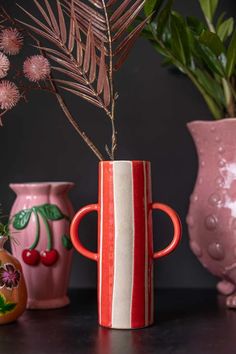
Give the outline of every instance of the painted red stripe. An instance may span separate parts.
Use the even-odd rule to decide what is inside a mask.
[[[101,274],[102,278],[101,291],[101,319],[100,324],[109,327],[113,326],[112,325],[112,297],[113,293],[114,273],[114,236],[115,232],[114,227],[114,205],[113,182],[113,168],[111,163],[107,162],[108,163],[103,163],[103,214],[102,221],[103,225],[102,246],[102,265]]]
[[[98,201],[99,207],[98,226],[98,251],[99,255],[98,270],[98,295],[98,315],[99,323],[101,323],[101,285],[100,287],[102,277],[101,276],[101,272],[100,259],[102,258],[101,245],[102,230],[101,229],[102,222],[101,217],[101,211],[102,191],[102,186],[101,188],[102,180],[102,175],[103,167],[101,162],[99,165],[99,186]]]
[[[134,257],[133,286],[132,302],[131,317],[131,325],[133,328],[137,327],[141,327],[145,326],[145,219],[144,196],[144,172],[143,163],[137,162],[132,162],[133,170],[133,187],[134,209]]]
[[[148,320],[148,324],[151,324],[153,321],[153,305],[152,307],[153,301],[153,236],[152,215],[152,206],[151,208],[152,200],[152,193],[151,176],[151,172],[150,163],[149,162],[145,162],[146,174],[146,191],[147,201],[148,223],[148,254],[149,252],[148,259],[148,293],[149,309]]]

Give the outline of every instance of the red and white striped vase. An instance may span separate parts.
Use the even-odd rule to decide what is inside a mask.
[[[99,203],[83,207],[75,216],[71,225],[71,240],[78,252],[98,263],[98,302],[99,324],[108,328],[127,329],[142,328],[153,324],[153,294],[153,260],[166,256],[178,246],[181,236],[181,223],[178,216],[173,209],[163,204],[152,203],[151,188],[151,177],[150,162],[144,161],[102,161],[99,166]],[[163,250],[153,253],[152,209],[159,209],[167,213],[171,219],[174,227],[174,236],[170,244]],[[94,253],[88,250],[82,245],[78,236],[79,225],[84,216],[95,210],[98,214],[98,252]]]

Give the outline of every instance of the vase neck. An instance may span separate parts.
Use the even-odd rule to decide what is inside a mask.
[[[8,239],[8,237],[6,236],[0,236],[0,251],[4,249],[4,246],[6,242]]]

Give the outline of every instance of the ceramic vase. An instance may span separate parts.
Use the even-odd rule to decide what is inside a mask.
[[[193,193],[190,199],[190,205],[187,220],[190,238],[190,247],[201,263],[213,274],[221,279],[218,284],[217,287],[220,292],[228,296],[226,302],[228,306],[236,308],[236,138],[236,119],[224,119],[216,122],[210,122],[196,121],[188,124],[189,130],[193,138],[198,154],[199,166],[197,179]]]
[[[81,209],[74,218],[71,225],[71,239],[74,246],[82,255],[97,262],[98,268],[98,310],[99,324],[104,327],[122,329],[142,328],[153,324],[153,261],[169,254],[177,247],[181,236],[181,224],[176,212],[166,205],[152,202],[151,189],[151,179],[150,162],[142,161],[104,161],[99,164],[99,199],[98,204],[89,205]],[[163,251],[153,252],[152,213],[154,209],[162,210],[170,217],[174,227],[174,233],[172,242]],[[79,225],[84,216],[95,210],[98,214],[98,250],[95,254],[83,247],[78,236]]]
[[[0,325],[5,324],[12,322],[16,320],[22,315],[26,308],[27,300],[27,292],[24,278],[21,265],[19,261],[4,249],[4,245],[8,238],[0,235]]]
[[[28,293],[27,309],[40,309],[59,308],[65,306],[69,303],[67,292],[71,267],[72,253],[72,246],[69,235],[69,226],[71,218],[74,214],[73,209],[67,194],[69,190],[73,187],[73,183],[61,182],[51,182],[47,183],[36,183],[14,184],[10,185],[17,197],[11,211],[12,229],[15,233],[15,238],[17,242],[12,244],[12,250],[15,257],[19,259],[22,265],[25,276]]]

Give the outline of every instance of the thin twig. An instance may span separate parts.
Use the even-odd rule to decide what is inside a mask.
[[[113,58],[112,39],[111,32],[110,23],[107,10],[106,5],[104,0],[102,0],[103,10],[104,11],[107,28],[108,33],[109,51],[109,78],[111,97],[111,114],[110,116],[112,128],[112,143],[110,153],[109,155],[113,161],[115,158],[115,153],[117,146],[117,134],[115,126],[115,103],[114,92],[113,71]]]

